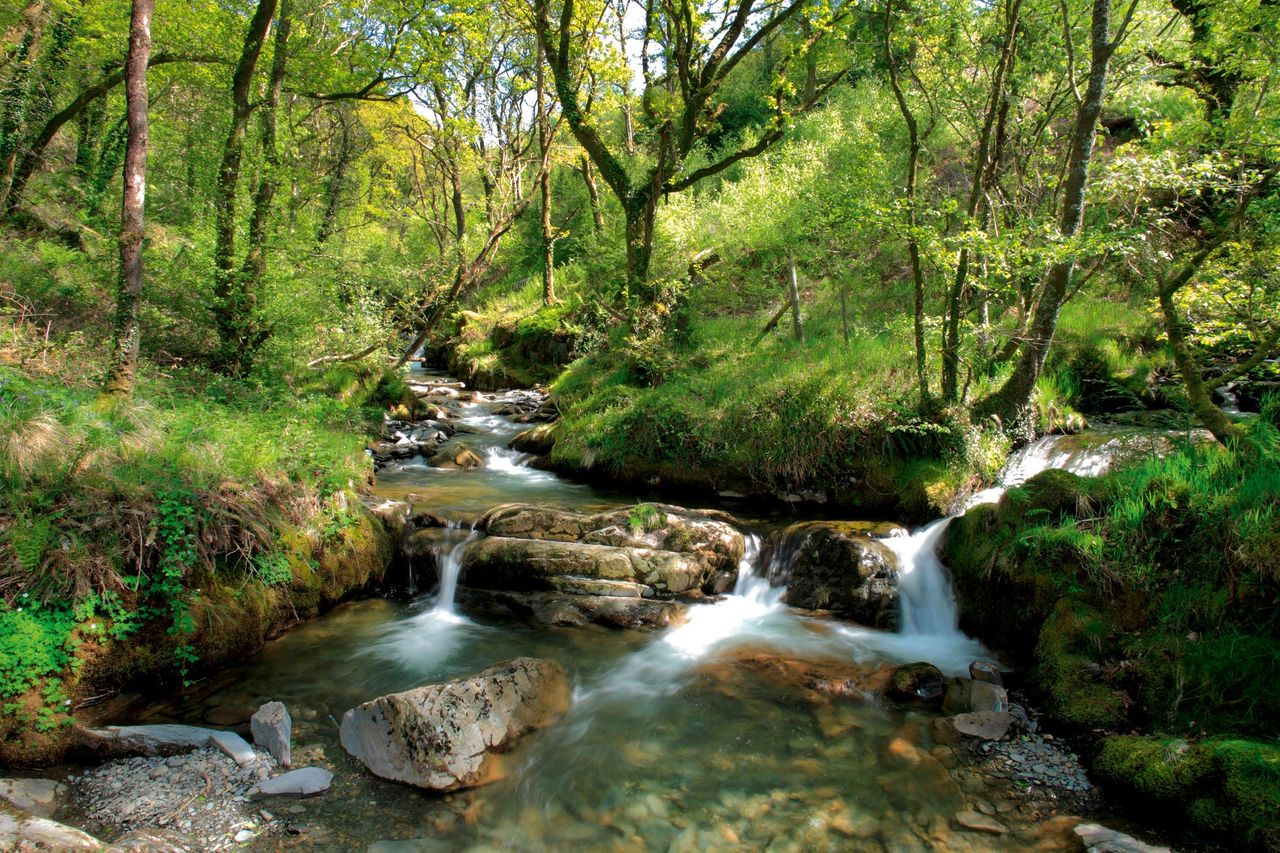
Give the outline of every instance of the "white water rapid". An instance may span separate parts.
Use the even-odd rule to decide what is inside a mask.
[[[463,555],[468,545],[480,536],[474,529],[464,530],[458,522],[451,522],[444,530],[443,540],[436,550],[436,560],[439,582],[434,611],[454,614],[454,601]]]

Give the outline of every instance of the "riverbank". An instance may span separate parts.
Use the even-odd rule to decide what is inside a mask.
[[[1275,740],[1280,694],[1273,675],[1280,663],[1280,614],[1275,605],[1280,589],[1280,463],[1277,406],[1270,404],[1249,424],[1244,438],[1232,449],[1211,442],[1186,445],[1161,458],[1142,459],[1092,481],[1061,471],[1046,471],[992,503],[976,507],[952,523],[943,548],[961,604],[961,624],[967,632],[1011,654],[1052,724],[1081,737],[1093,774],[1117,797],[1166,822],[1172,814],[1201,833],[1258,849],[1280,849],[1280,749]]]
[[[110,711],[113,695],[133,684],[146,684],[150,690],[196,682],[251,655],[283,630],[379,583],[391,558],[391,543],[381,524],[365,513],[357,494],[372,482],[363,424],[381,408],[361,409],[377,386],[376,376],[335,387],[326,376],[297,393],[222,380],[196,370],[145,371],[136,399],[124,404],[103,402],[90,380],[69,360],[19,358],[21,365],[0,365],[0,481],[0,562],[4,567],[0,622],[0,764],[19,766],[55,763],[75,747],[75,726]]]

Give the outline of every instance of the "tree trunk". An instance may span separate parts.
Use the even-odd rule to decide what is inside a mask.
[[[594,229],[597,233],[603,233],[605,226],[602,206],[597,184],[594,175],[594,170],[590,158],[584,154],[581,158],[581,170],[588,194],[589,204],[592,216]]]
[[[1204,381],[1200,365],[1192,352],[1186,339],[1185,326],[1178,314],[1173,299],[1175,289],[1166,288],[1162,284],[1158,296],[1163,323],[1173,356],[1181,374],[1191,409],[1198,419],[1214,436],[1219,442],[1226,444],[1238,437],[1239,433],[1226,414],[1213,403],[1210,392]]]
[[[792,309],[793,331],[797,341],[802,343],[804,336],[798,286],[798,281],[796,265],[793,259],[789,259],[787,269],[789,293]]]
[[[128,128],[119,248],[121,266],[117,300],[111,361],[104,389],[107,394],[119,397],[129,397],[135,388],[139,345],[139,313],[143,284],[143,248],[148,124],[148,98],[146,73],[151,47],[151,28],[153,0],[133,0],[131,12],[129,50],[126,65],[126,104]]]
[[[1065,240],[1076,236],[1082,228],[1086,191],[1097,125],[1104,103],[1109,64],[1119,38],[1112,40],[1110,22],[1111,0],[1093,0],[1091,24],[1091,58],[1086,92],[1078,108],[1071,138],[1059,233]],[[1049,272],[1014,371],[998,391],[974,408],[978,413],[997,415],[1008,424],[1014,422],[1022,415],[1030,401],[1055,334],[1058,315],[1075,267],[1075,258],[1067,258],[1054,264]]]
[[[233,79],[232,116],[215,185],[214,312],[220,343],[216,360],[221,369],[232,374],[240,374],[243,363],[241,356],[253,335],[252,306],[246,300],[235,263],[236,219],[237,196],[245,133],[252,109],[249,98],[253,75],[276,7],[276,0],[260,0],[249,26]]]
[[[652,252],[653,229],[656,212],[656,200],[646,187],[628,197],[625,209],[626,270],[627,300],[638,299],[651,304],[656,301],[656,292],[652,289],[648,280],[648,273]]]
[[[327,187],[327,197],[325,210],[317,234],[317,243],[323,245],[332,234],[340,208],[341,198],[346,173],[351,157],[351,145],[348,119],[341,106],[336,113],[340,124],[339,142],[336,160]]]
[[[541,241],[543,257],[543,305],[551,306],[556,300],[554,286],[554,235],[551,222],[551,198],[550,169],[545,167],[549,163],[550,125],[545,96],[545,60],[540,41],[536,61],[536,117],[539,148],[544,166],[539,175],[539,187],[541,199]]]
[[[1015,47],[1019,24],[1022,0],[1009,0],[1006,12],[1003,49],[995,70],[974,163],[972,180],[964,223],[978,225],[977,216],[983,197],[983,192],[994,166],[992,154],[994,149],[995,127],[1006,97],[1005,82],[1016,55]],[[966,309],[965,298],[971,262],[970,249],[966,244],[960,248],[954,279],[947,300],[943,333],[941,395],[946,403],[954,402],[957,397],[960,338],[960,320]]]
[[[924,408],[928,403],[930,395],[927,373],[927,352],[925,338],[925,281],[917,231],[916,200],[920,157],[922,145],[918,122],[907,100],[899,79],[891,41],[892,5],[886,4],[883,34],[887,69],[892,91],[908,131],[908,157],[905,201],[907,206],[907,246],[913,278],[913,326],[916,370],[920,404]]]
[[[240,287],[243,300],[252,315],[266,268],[266,245],[269,220],[273,202],[279,183],[280,170],[276,136],[279,101],[286,69],[288,42],[291,30],[291,0],[280,0],[279,15],[277,19],[273,58],[266,99],[261,108],[263,168],[254,196],[248,236],[247,252],[241,271]],[[253,353],[261,343],[262,333],[255,332],[245,349],[239,366],[242,371],[250,366]]]

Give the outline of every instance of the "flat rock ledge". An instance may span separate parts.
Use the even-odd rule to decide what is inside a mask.
[[[515,741],[532,730],[550,725],[570,707],[570,689],[564,669],[556,662],[525,657],[504,662],[467,678],[380,697],[345,712],[340,729],[342,747],[379,777],[441,792],[485,784],[502,775],[495,756],[510,749]]]

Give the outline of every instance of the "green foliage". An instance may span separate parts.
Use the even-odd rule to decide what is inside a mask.
[[[0,603],[0,699],[8,699],[20,695],[39,680],[61,671],[69,665],[74,648],[72,633],[76,620],[70,608],[63,605],[46,605],[28,595],[21,595],[15,604]]]
[[[644,534],[659,528],[663,522],[663,517],[659,510],[651,504],[641,503],[630,508],[628,512],[628,524],[632,532],[638,534]]]

